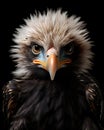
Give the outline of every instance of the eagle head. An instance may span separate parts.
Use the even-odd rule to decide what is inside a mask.
[[[13,41],[17,44],[13,46],[12,46],[11,50],[12,54],[11,55],[14,60],[17,64],[16,65],[16,69],[13,73],[17,78],[28,79],[26,78],[35,77],[39,77],[43,78],[46,77],[50,79],[50,80],[54,80],[57,73],[61,70],[68,69],[73,72],[75,73],[82,72],[87,72],[91,67],[92,63],[91,61],[93,54],[91,51],[91,46],[92,48],[91,42],[88,36],[88,32],[83,21],[80,20],[81,18],[74,15],[70,16],[69,17],[68,12],[59,9],[55,11],[51,10],[47,10],[47,11],[43,13],[40,13],[40,12],[30,16],[29,18],[24,20],[25,24],[16,29],[16,33],[14,35]]]

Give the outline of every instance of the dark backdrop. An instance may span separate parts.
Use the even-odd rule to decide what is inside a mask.
[[[33,14],[35,10],[37,10],[42,11],[48,9],[46,8],[51,8],[56,9],[60,7],[64,9],[62,10],[68,10],[70,15],[72,14],[76,14],[77,16],[81,16],[83,21],[84,20],[87,24],[87,27],[90,33],[91,40],[94,41],[94,45],[93,50],[95,54],[94,62],[94,66],[92,72],[92,73],[98,81],[101,86],[103,92],[104,83],[103,82],[104,78],[103,74],[104,70],[103,65],[104,67],[104,56],[103,52],[104,52],[103,46],[104,42],[103,41],[104,37],[103,35],[104,27],[103,22],[104,24],[104,19],[103,21],[104,16],[103,11],[104,13],[104,7],[101,6],[104,4],[99,2],[101,1],[93,1],[83,0],[83,2],[79,1],[69,0],[51,0],[53,1],[47,0],[49,1],[42,0],[38,0],[30,1],[32,0],[18,1],[20,0],[16,1],[14,0],[13,2],[9,1],[8,0],[8,4],[5,0],[0,2],[0,104],[2,104],[2,88],[5,83],[9,80],[12,79],[11,71],[15,70],[14,69],[14,64],[9,56],[9,50],[11,45],[13,44],[12,39],[13,36],[11,35],[14,33],[15,29],[16,28],[20,27],[18,26],[24,23],[23,18],[25,18],[29,17],[30,12],[31,13]],[[3,122],[2,114],[0,114],[0,119],[1,119],[0,123],[1,127]],[[2,105],[0,105],[1,109],[2,107]]]

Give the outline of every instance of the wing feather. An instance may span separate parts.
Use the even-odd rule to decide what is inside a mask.
[[[13,116],[15,112],[17,107],[18,97],[18,92],[19,90],[17,86],[16,81],[12,80],[13,81],[9,81],[9,83],[3,87],[3,111],[5,118],[11,119]]]
[[[88,74],[84,74],[86,75],[80,74],[82,75],[78,75],[78,78],[81,84],[82,84],[82,88],[83,86],[85,91],[86,100],[88,104],[89,109],[93,116],[95,118],[100,122],[102,122],[104,115],[104,100],[102,94],[101,89],[99,85],[95,79],[90,75]]]

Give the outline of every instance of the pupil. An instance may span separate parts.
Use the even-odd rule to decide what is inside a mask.
[[[73,46],[74,48],[73,44],[69,43],[71,44],[68,44],[65,48],[65,52],[69,54],[71,54],[73,51]]]
[[[35,45],[35,49],[38,50],[39,50],[39,46],[37,45]]]
[[[34,48],[36,51],[40,51],[40,46],[36,45],[35,44]]]

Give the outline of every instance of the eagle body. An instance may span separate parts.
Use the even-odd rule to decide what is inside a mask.
[[[14,42],[17,44],[13,46],[11,50],[12,56],[17,64],[16,67],[18,68],[13,72],[14,78],[5,85],[3,89],[3,108],[4,114],[7,119],[8,129],[11,130],[103,130],[102,124],[103,110],[103,99],[101,91],[99,86],[93,77],[89,74],[88,70],[91,68],[92,62],[93,53],[91,51],[91,42],[87,35],[88,33],[79,17],[73,16],[68,17],[67,13],[63,11],[62,13],[60,9],[56,11],[48,10],[47,9],[47,13],[32,15],[31,14],[30,18],[25,20],[26,24],[17,29],[17,34],[14,35]]]

